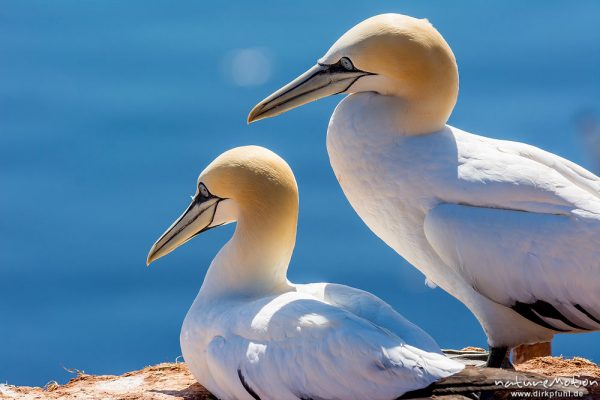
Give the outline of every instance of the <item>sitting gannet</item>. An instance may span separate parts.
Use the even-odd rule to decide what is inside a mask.
[[[201,288],[184,321],[180,337],[182,353],[194,377],[219,399],[394,399],[408,391],[423,388],[436,381],[462,370],[463,365],[444,356],[436,343],[429,335],[397,313],[387,304],[369,293],[345,286],[321,283],[297,285],[287,281],[286,273],[295,243],[298,209],[298,190],[292,171],[283,159],[267,149],[251,146],[228,150],[211,163],[199,176],[196,192],[190,205],[152,247],[148,256],[148,264],[165,255],[202,232],[227,223],[238,222],[233,237],[219,252],[211,264]]]
[[[600,330],[600,178],[570,161],[526,144],[486,138],[446,125],[458,95],[458,71],[454,55],[445,40],[428,21],[395,14],[384,14],[367,19],[345,33],[310,70],[257,105],[248,116],[249,122],[273,116],[322,97],[343,93],[349,94],[336,108],[329,123],[327,145],[330,161],[343,191],[355,210],[372,231],[424,274],[426,278],[463,302],[476,316],[486,332],[491,349],[488,366],[499,366],[509,349],[520,344],[550,341],[553,335],[560,332],[576,333]]]

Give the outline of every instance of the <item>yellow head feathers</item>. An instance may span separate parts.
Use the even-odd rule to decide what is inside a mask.
[[[341,36],[315,66],[256,105],[249,115],[249,122],[278,115],[296,107],[330,95],[370,92],[393,97],[398,107],[396,114],[403,125],[399,130],[407,134],[418,134],[429,133],[443,128],[453,110],[458,94],[458,71],[455,58],[449,46],[437,30],[426,20],[398,14],[382,14],[363,21]]]
[[[450,85],[457,74],[456,60],[449,46],[441,35],[428,20],[415,18],[399,14],[382,14],[367,19],[352,28],[339,38],[325,55],[318,62],[322,64],[332,64],[344,57],[348,58],[358,70],[366,71],[398,82],[396,85],[383,85],[379,91],[386,90],[385,95],[404,95],[431,85],[439,86],[441,78]]]
[[[183,213],[163,234],[151,248],[147,260],[148,264],[172,251],[204,231],[232,222],[238,221],[237,230],[246,231],[249,238],[260,239],[253,250],[256,254],[258,246],[262,247],[262,255],[273,249],[282,248],[290,255],[294,245],[298,210],[298,191],[295,179],[289,166],[282,158],[269,150],[256,146],[246,146],[232,149],[218,156],[199,176],[196,191],[191,203]]]
[[[241,207],[249,206],[256,207],[267,198],[274,200],[288,202],[298,202],[298,192],[297,185],[291,169],[283,159],[273,152],[260,146],[244,146],[229,150],[219,156],[205,168],[198,178],[198,183],[203,183],[212,194],[221,198],[232,199]]]

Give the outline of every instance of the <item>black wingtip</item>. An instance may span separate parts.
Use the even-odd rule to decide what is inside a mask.
[[[240,368],[238,368],[237,371],[239,379],[241,383],[244,388],[248,393],[251,396],[256,400],[261,400],[261,399],[258,395],[248,384],[245,378],[242,373]]]

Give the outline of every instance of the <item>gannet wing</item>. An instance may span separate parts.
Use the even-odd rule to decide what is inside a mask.
[[[527,144],[516,142],[502,141],[498,149],[501,152],[515,154],[521,157],[535,162],[558,174],[573,186],[586,192],[595,200],[600,200],[600,178],[584,168],[570,161],[559,156]],[[564,189],[569,189],[568,186]]]
[[[448,167],[448,163],[442,164],[443,171],[438,171],[432,177],[434,194],[441,202],[539,213],[563,215],[573,215],[578,210],[600,215],[600,177],[565,159],[553,154],[523,143],[491,139],[471,134],[452,128],[454,143],[456,147],[455,154],[449,157],[456,159],[456,169]]]
[[[440,347],[429,334],[396,311],[388,304],[376,296],[368,292],[340,284],[326,283],[296,285],[298,291],[310,294],[336,307],[340,307],[349,312],[389,331],[401,338],[408,344],[425,351],[442,353]]]
[[[401,338],[341,308],[327,304],[312,296],[293,292],[273,298],[270,302],[263,304],[253,316],[250,326],[236,325],[234,329],[213,339],[208,348],[207,357],[212,376],[231,387],[228,396],[240,398],[272,398],[275,392],[278,399],[336,398],[361,399],[387,399],[394,398],[408,391],[423,387],[463,369],[462,365],[436,353],[426,352],[406,344]]]
[[[447,266],[455,270],[477,291],[494,302],[510,307],[526,318],[540,325],[560,331],[600,330],[600,215],[585,213],[578,215],[559,215],[509,210],[454,204],[442,204],[430,210],[425,219],[424,230],[428,241]]]

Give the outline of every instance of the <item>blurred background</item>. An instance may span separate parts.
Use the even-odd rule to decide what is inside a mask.
[[[189,203],[199,171],[223,150],[252,143],[269,147],[290,162],[299,183],[301,201],[298,241],[288,276],[295,282],[334,281],[373,291],[434,336],[443,347],[485,346],[485,336],[471,312],[441,290],[426,287],[423,276],[379,240],[363,225],[344,197],[329,166],[324,139],[329,118],[340,97],[323,100],[271,119],[246,126],[246,115],[257,102],[310,67],[344,31],[369,16],[385,12],[398,12],[429,19],[443,34],[457,55],[461,76],[461,94],[450,123],[462,129],[497,138],[525,141],[570,159],[598,173],[600,166],[600,1],[509,1],[495,2],[463,1],[312,1],[210,2],[187,1],[0,1],[0,382],[41,386],[53,379],[63,383],[71,377],[65,367],[97,374],[115,374],[178,358],[180,325],[201,284],[208,264],[232,233],[233,226],[211,231],[146,269],[144,260],[151,245]],[[555,354],[584,356],[600,362],[599,334],[557,336],[554,343]]]

